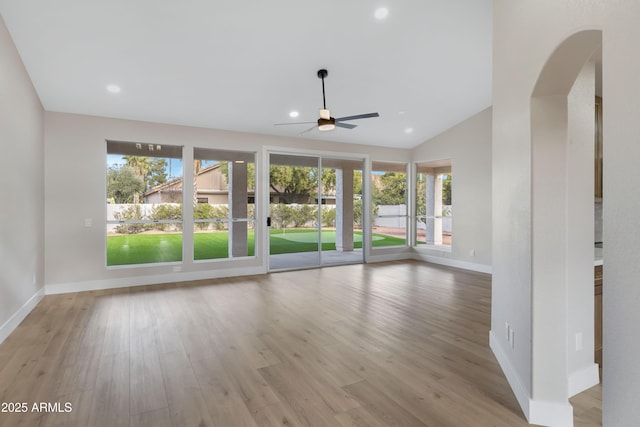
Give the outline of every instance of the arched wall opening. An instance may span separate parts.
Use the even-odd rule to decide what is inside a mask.
[[[573,425],[573,412],[567,398],[599,383],[598,367],[594,362],[594,292],[593,288],[594,244],[594,152],[596,65],[592,58],[601,49],[603,33],[599,30],[586,30],[574,34],[563,41],[552,54],[541,71],[531,97],[531,275],[531,338],[531,397],[533,402],[553,403],[553,411],[532,404],[529,422],[547,424],[546,416],[553,412],[556,422],[560,419],[563,425]]]

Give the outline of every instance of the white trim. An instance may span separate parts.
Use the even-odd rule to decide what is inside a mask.
[[[267,269],[263,266],[253,266],[216,270],[212,270],[192,272],[182,272],[170,274],[152,275],[124,278],[77,282],[67,283],[49,284],[45,286],[46,295],[98,290],[114,289],[157,284],[221,278],[265,274]]]
[[[569,398],[600,383],[599,372],[599,368],[598,364],[594,363],[587,367],[569,375],[568,383]]]
[[[526,418],[529,420],[530,410],[530,397],[529,392],[520,380],[519,376],[513,367],[508,358],[506,353],[500,344],[492,329],[489,334],[489,341],[490,347],[494,354],[517,400]]]
[[[287,269],[272,270],[269,265],[269,244],[270,234],[269,227],[266,226],[266,218],[269,217],[270,202],[269,198],[270,194],[270,184],[269,169],[271,164],[270,161],[271,154],[280,154],[284,155],[318,157],[318,167],[322,166],[322,159],[327,158],[362,161],[363,163],[363,224],[368,224],[370,219],[369,216],[370,208],[367,181],[365,177],[370,175],[370,159],[368,154],[305,149],[301,148],[273,146],[263,146],[262,153],[262,160],[264,167],[261,175],[265,202],[262,208],[264,216],[260,230],[263,230],[264,240],[262,244],[263,252],[263,262],[268,272],[277,272],[289,270]],[[370,228],[365,225],[363,228],[363,244],[364,262],[367,262],[368,245],[364,243],[370,239]],[[308,268],[317,268],[329,266],[321,264]],[[320,220],[319,224],[323,224]]]
[[[499,341],[492,330],[489,335],[490,346],[527,420],[531,424],[558,427],[573,427],[573,408],[568,401],[564,403],[539,401],[532,399],[528,391],[524,386],[515,370],[511,364],[506,354]]]
[[[492,266],[483,264],[474,263],[448,258],[430,255],[415,251],[413,257],[414,259],[442,265],[474,271],[483,273],[492,274]]]
[[[45,294],[44,288],[41,288],[10,317],[0,328],[0,344],[4,341],[19,325],[30,313],[42,299]]]
[[[530,398],[529,405],[529,415],[528,422],[531,424],[556,427],[573,427],[573,408],[568,402],[564,403],[537,401]]]
[[[391,261],[408,260],[413,259],[412,253],[405,251],[400,251],[392,253],[375,254],[375,249],[367,258],[365,261],[367,263],[374,263]]]

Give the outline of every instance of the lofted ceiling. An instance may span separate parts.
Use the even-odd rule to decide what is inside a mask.
[[[379,111],[381,117],[352,121],[359,126],[352,130],[338,128],[327,133],[315,130],[303,136],[307,138],[402,148],[412,148],[491,105],[492,21],[491,0],[328,0],[320,1],[282,0],[260,1],[217,0],[121,0],[99,1],[75,0],[0,0],[0,11],[46,110],[276,135],[295,136],[310,125],[272,126],[276,123],[317,120],[322,103],[321,82],[315,73],[321,68],[329,69],[326,85],[327,105],[334,117]],[[387,17],[378,21],[373,15],[380,6],[388,9]],[[117,95],[105,89],[111,83],[122,89]],[[288,117],[292,110],[300,112],[296,119]]]

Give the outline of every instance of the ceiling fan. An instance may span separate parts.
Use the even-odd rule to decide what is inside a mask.
[[[326,102],[324,80],[328,76],[328,71],[325,69],[320,69],[317,73],[318,78],[322,79],[323,107],[320,111],[320,118],[317,120],[317,124],[308,129],[301,132],[297,135],[301,135],[311,131],[316,128],[320,131],[329,131],[335,129],[335,127],[350,129],[357,127],[357,125],[343,122],[354,120],[377,117],[379,117],[379,113],[370,113],[334,118],[330,116],[330,112],[326,107]],[[316,123],[316,122],[297,122],[295,123],[281,123],[275,124],[275,126],[307,124]]]

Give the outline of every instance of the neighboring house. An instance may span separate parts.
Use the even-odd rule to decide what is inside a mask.
[[[221,162],[204,168],[199,171],[196,182],[197,188],[197,199],[198,203],[220,204],[228,204],[228,185],[227,180],[221,169]],[[182,195],[183,178],[176,178],[153,187],[142,195],[145,204],[160,203],[181,203]],[[272,188],[270,192],[270,203],[291,203],[291,201],[287,201],[287,196],[281,193],[276,191]],[[322,196],[322,204],[335,205],[335,194],[327,194]],[[255,189],[248,189],[248,203],[252,204],[255,203]],[[317,203],[317,199],[310,195],[306,197],[296,198],[301,200],[308,199],[308,203]]]
[[[223,204],[228,204],[228,186],[226,178],[220,169],[222,163],[219,163],[203,168],[199,172],[196,181],[198,203]],[[183,178],[177,178],[153,187],[143,194],[145,203],[178,203],[182,201],[182,194]],[[254,190],[249,190],[249,203],[254,203]]]

